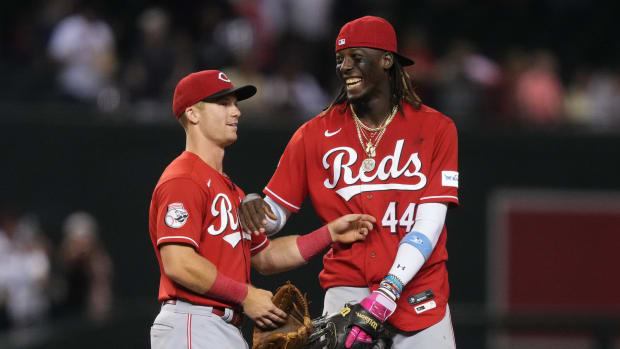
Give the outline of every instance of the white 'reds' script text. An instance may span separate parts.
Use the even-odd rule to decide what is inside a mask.
[[[335,188],[341,179],[347,186],[341,188],[335,191],[347,201],[354,196],[363,192],[389,190],[418,190],[424,188],[427,181],[426,176],[420,172],[422,164],[417,153],[412,153],[400,169],[399,165],[403,147],[405,141],[402,139],[396,142],[394,153],[383,158],[379,163],[374,173],[369,176],[362,166],[355,176],[351,168],[357,161],[358,156],[354,149],[347,147],[340,147],[334,148],[325,153],[323,160],[323,167],[327,170],[331,169],[331,181],[328,177],[323,183],[326,188],[331,189]],[[377,178],[383,181],[389,178],[397,179],[402,176],[410,178],[415,177],[419,178],[418,183],[414,184],[395,183],[377,184],[364,184],[372,181]],[[362,183],[360,186],[358,182]]]

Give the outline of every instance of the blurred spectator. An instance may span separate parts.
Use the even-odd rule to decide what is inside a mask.
[[[495,127],[500,126],[512,126],[519,123],[515,90],[518,80],[525,70],[528,64],[528,57],[526,53],[519,48],[511,47],[504,53],[500,66],[501,66],[502,76],[495,98],[491,100],[491,107],[494,112],[490,116],[490,124]]]
[[[433,85],[437,75],[436,59],[435,55],[428,41],[428,34],[426,28],[420,26],[411,27],[404,32],[403,39],[399,41],[404,55],[408,57],[413,57],[415,64],[404,68],[413,81],[413,85],[416,89],[416,93],[420,96],[423,102],[428,105],[436,105],[435,101],[431,100],[432,98]]]
[[[279,53],[271,64],[274,68],[274,72],[266,75],[261,68],[261,59],[257,55],[265,56],[265,47],[260,48],[260,38],[252,21],[261,20],[239,17],[221,23],[215,28],[216,36],[233,59],[223,69],[230,78],[240,84],[253,84],[258,86],[257,95],[243,105],[247,108],[246,118],[290,118],[290,115],[306,118],[312,117],[322,110],[328,102],[327,97],[315,77],[305,70],[306,60],[302,59],[306,51],[297,38],[285,40],[280,43]]]
[[[517,79],[515,87],[516,107],[525,124],[534,125],[542,125],[557,124],[562,122],[563,114],[563,108],[564,90],[561,82],[557,74],[556,60],[554,56],[550,51],[542,50],[535,53],[530,57],[528,65]]]
[[[171,93],[169,86],[169,79],[174,66],[176,55],[169,31],[169,18],[167,12],[157,7],[151,7],[141,13],[136,24],[139,32],[139,39],[135,48],[130,57],[125,70],[125,85],[129,90],[131,102],[146,100],[160,100],[168,97],[167,94]]]
[[[288,0],[289,15],[285,17],[289,20],[290,31],[295,35],[302,38],[306,42],[319,42],[329,37],[330,33],[330,25],[333,0],[315,0],[311,1],[303,0]]]
[[[281,117],[288,118],[291,114],[306,119],[313,117],[326,108],[329,102],[327,96],[313,75],[305,70],[305,61],[306,51],[301,47],[293,42],[289,42],[289,44],[281,49],[276,71],[269,79],[267,83],[264,87],[266,97],[273,106],[282,112]]]
[[[212,60],[226,60],[222,62],[223,66],[213,65],[205,65],[205,67],[221,68],[232,81],[239,85],[253,84],[259,88],[254,97],[244,101],[244,122],[263,119],[267,115],[271,115],[272,107],[266,97],[265,92],[266,77],[261,68],[261,60],[257,56],[261,51],[257,49],[258,39],[255,27],[246,17],[234,17],[215,24],[211,46],[203,42],[201,48],[203,57],[210,52]],[[212,52],[216,47],[220,52]]]
[[[0,294],[4,295],[6,313],[10,327],[17,328],[34,325],[42,322],[46,317],[50,305],[46,291],[50,278],[50,265],[48,243],[40,232],[38,220],[30,215],[19,218],[12,213],[2,212],[0,224]]]
[[[172,93],[176,81],[173,81],[173,73],[177,67],[178,59],[177,47],[173,41],[170,30],[170,21],[168,12],[158,7],[150,7],[143,11],[139,16],[136,24],[139,36],[134,49],[124,67],[123,80],[124,86],[128,95],[128,99],[133,109],[132,115],[135,119],[150,121],[160,121],[159,116],[165,117],[165,121],[169,119],[169,113],[162,113],[162,110],[168,110],[168,98]]]
[[[109,111],[118,107],[120,97],[118,91],[112,87],[114,75],[117,69],[117,59],[115,49],[115,38],[110,26],[100,18],[94,1],[86,1],[79,5],[77,13],[69,16],[59,22],[54,29],[51,35],[48,48],[50,57],[56,61],[59,66],[58,84],[64,96],[71,100],[90,103],[96,102],[101,109]]]
[[[257,93],[250,99],[243,101],[244,112],[243,116],[244,122],[249,121],[260,121],[266,116],[272,115],[273,107],[266,95],[267,78],[258,67],[257,63],[252,54],[242,55],[237,57],[234,64],[224,67],[223,70],[230,79],[239,85],[253,84],[258,87]]]
[[[232,9],[224,3],[219,0],[214,2],[205,2],[200,9],[196,11],[196,18],[198,29],[198,38],[196,41],[198,66],[213,69],[219,69],[226,65],[230,64],[233,58],[228,45],[228,38],[225,34],[225,24],[231,16]],[[254,34],[251,29],[250,35]]]
[[[580,68],[569,83],[564,103],[567,117],[572,124],[585,127],[598,131],[606,131],[620,127],[620,75],[611,71],[598,71],[592,72],[584,68]]]
[[[590,115],[592,107],[588,89],[590,78],[590,73],[584,70],[580,69],[575,75],[569,85],[565,96],[564,107],[568,121],[575,125],[582,126],[587,126],[590,122]]]
[[[111,259],[99,238],[98,225],[94,217],[89,213],[77,211],[71,214],[66,218],[63,224],[63,239],[60,250],[61,263],[67,283],[67,289],[63,305],[65,310],[71,313],[85,313],[90,320],[97,321],[105,320],[111,311],[112,301],[112,277],[113,269]]]
[[[590,76],[587,86],[587,90],[590,107],[589,113],[590,117],[588,122],[591,127],[602,130],[620,126],[620,76],[610,71],[597,71]]]
[[[479,125],[485,121],[484,117],[489,113],[489,97],[488,90],[496,86],[500,80],[501,74],[498,65],[485,56],[474,50],[473,44],[468,41],[456,41],[451,46],[447,54],[439,59],[436,69],[435,101],[439,110],[453,118],[457,126],[465,128]]]
[[[251,54],[256,62],[257,66],[262,69],[269,64],[276,55],[279,36],[279,23],[285,19],[277,0],[265,0],[261,1],[249,0],[240,0],[238,1],[232,1],[237,18],[233,18],[230,22],[225,24],[226,27],[225,32],[229,34],[227,41],[234,43],[245,45],[251,44]],[[221,34],[216,36],[220,38]]]
[[[260,17],[266,32],[277,41],[283,36],[287,34],[292,34],[300,38],[305,42],[317,42],[326,38],[329,34],[331,22],[331,15],[333,8],[333,0],[315,0],[311,1],[303,0],[265,0],[254,2],[259,6],[256,10],[258,16]],[[245,1],[245,3],[251,3],[254,1]]]
[[[2,330],[10,327],[7,311],[7,302],[8,300],[7,287],[9,280],[10,269],[8,268],[10,261],[10,256],[12,248],[12,239],[14,232],[16,223],[15,222],[15,218],[6,212],[0,209],[0,330]]]

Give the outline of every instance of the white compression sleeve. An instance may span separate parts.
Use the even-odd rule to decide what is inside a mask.
[[[410,232],[402,239],[395,259],[389,273],[397,277],[403,283],[403,287],[412,279],[426,261],[434,248],[438,240],[444,225],[447,209],[447,205],[442,203],[425,203],[418,206],[415,222]],[[426,246],[420,247],[420,243],[422,246],[426,240]]]
[[[272,212],[277,216],[277,220],[273,220],[266,215],[267,224],[265,228],[265,233],[268,237],[280,231],[285,224],[287,220],[291,215],[291,211],[284,207],[279,204],[268,196],[265,196],[264,200],[271,208]]]

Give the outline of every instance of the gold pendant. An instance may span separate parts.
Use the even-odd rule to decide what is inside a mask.
[[[375,160],[371,158],[365,158],[367,159],[363,160],[362,165],[363,170],[366,172],[372,171],[375,167]]]
[[[376,155],[376,150],[375,152],[376,147],[370,141],[366,144],[365,153],[370,157],[375,157]]]

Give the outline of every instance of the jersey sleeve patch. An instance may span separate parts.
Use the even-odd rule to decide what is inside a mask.
[[[442,171],[442,186],[446,187],[444,186],[454,187],[458,188],[459,173],[456,171]]]
[[[164,222],[168,227],[176,229],[184,226],[187,222],[189,217],[189,213],[187,211],[184,207],[183,203],[173,203],[168,205],[167,213],[164,218]]]

